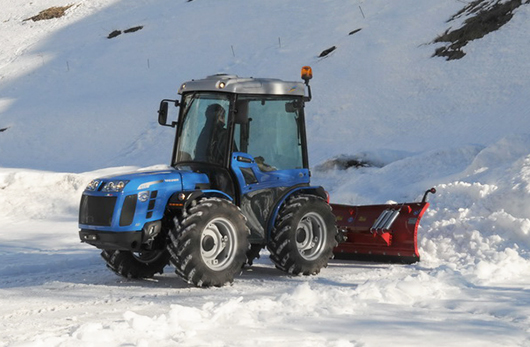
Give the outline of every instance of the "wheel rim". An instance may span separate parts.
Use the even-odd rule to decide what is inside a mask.
[[[324,220],[318,213],[310,212],[303,216],[298,224],[295,236],[296,244],[299,254],[306,260],[313,260],[319,257],[324,247],[326,234],[326,228]]]
[[[206,226],[201,235],[201,243],[200,248],[201,252],[201,256],[206,266],[213,270],[218,271],[224,270],[231,265],[235,253],[237,241],[237,234],[233,224],[224,218],[215,218]]]

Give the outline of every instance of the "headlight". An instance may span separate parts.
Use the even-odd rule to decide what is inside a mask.
[[[110,181],[106,183],[105,184],[102,190],[102,191],[109,192],[121,192],[127,184],[130,181]]]
[[[93,191],[97,190],[101,182],[100,180],[93,180],[87,185],[86,190]]]
[[[142,202],[146,202],[149,198],[149,191],[143,191],[138,194],[138,200]]]

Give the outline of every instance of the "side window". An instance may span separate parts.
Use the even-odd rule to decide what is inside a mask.
[[[302,150],[299,127],[299,111],[293,107],[293,99],[275,99],[264,97],[259,98],[253,97],[240,98],[241,109],[244,109],[240,121],[236,121],[235,135],[236,143],[240,150],[248,153],[254,157],[262,171],[297,169],[303,167]]]

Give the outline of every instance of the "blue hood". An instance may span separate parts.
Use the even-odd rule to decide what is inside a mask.
[[[103,182],[116,181],[128,181],[128,182],[123,191],[124,193],[145,190],[168,190],[174,192],[185,190],[191,190],[195,189],[196,184],[206,184],[210,182],[206,174],[193,172],[186,170],[178,170],[171,168],[170,169],[143,171],[138,171],[111,176],[106,176],[98,179]]]
[[[148,190],[159,189],[161,184],[166,186],[171,185],[174,191],[178,191],[182,190],[182,176],[180,172],[174,169],[166,169],[164,170],[139,171],[111,176],[102,177],[100,180],[104,182],[113,181],[129,181],[124,190],[124,192],[131,192],[141,190]]]

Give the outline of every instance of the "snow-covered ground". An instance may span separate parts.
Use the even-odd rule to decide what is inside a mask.
[[[3,1],[0,16],[0,128],[0,174],[0,346],[271,346],[530,346],[530,58],[527,34],[530,30],[530,5],[518,7],[511,21],[497,31],[467,45],[464,59],[451,61],[431,57],[437,45],[429,44],[438,35],[462,22],[445,22],[465,5],[462,1],[306,0],[284,1],[146,0],[139,2],[108,0],[79,0],[61,18],[36,22],[24,20],[51,6],[68,5],[49,0],[31,2]],[[419,234],[421,262],[413,265],[393,265],[333,260],[317,277],[290,277],[275,269],[265,253],[252,268],[246,268],[230,287],[203,289],[188,286],[168,268],[165,274],[148,281],[123,280],[106,269],[97,249],[80,243],[77,234],[78,203],[85,184],[97,175],[168,163],[173,133],[155,123],[159,99],[174,96],[180,82],[219,72],[297,80],[300,66],[313,66],[313,101],[307,105],[309,142],[314,182],[328,188],[333,202],[364,204],[421,199],[422,192],[433,185],[439,192],[430,198],[431,206],[421,222]],[[319,165],[339,155],[361,158],[379,164],[368,168],[341,170]],[[142,30],[107,39],[109,32],[144,25]],[[332,45],[338,48],[324,59],[317,56]]]

